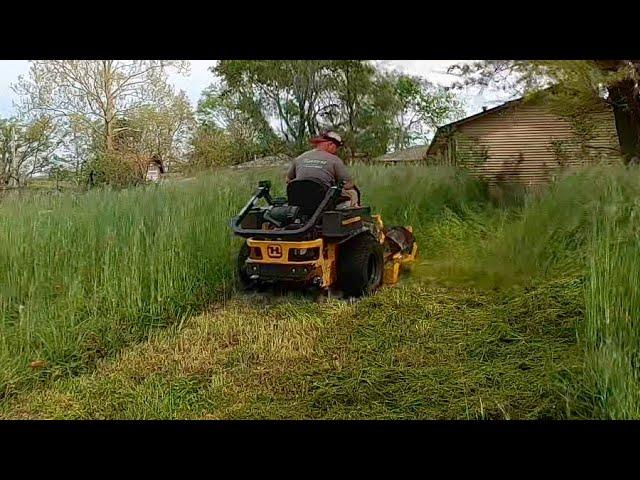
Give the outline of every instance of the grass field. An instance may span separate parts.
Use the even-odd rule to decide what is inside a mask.
[[[0,269],[2,292],[0,299],[0,418],[639,418],[640,394],[637,375],[640,295],[634,281],[638,268],[637,211],[640,174],[620,169],[595,169],[563,179],[541,194],[517,195],[497,202],[484,185],[450,169],[419,167],[356,167],[354,173],[367,200],[388,224],[413,224],[421,248],[419,262],[399,285],[357,302],[329,299],[320,303],[298,294],[245,296],[234,293],[234,257],[238,244],[227,227],[229,219],[243,205],[257,179],[266,176],[281,185],[281,172],[221,172],[201,178],[145,189],[9,199],[0,202]]]

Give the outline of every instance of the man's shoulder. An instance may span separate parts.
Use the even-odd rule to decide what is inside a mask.
[[[334,154],[324,151],[320,151],[324,159],[325,158],[331,160],[335,162],[339,162],[341,163],[343,162],[341,158]]]
[[[307,151],[302,153],[293,159],[294,162],[298,160],[306,158],[310,156],[310,155],[314,153],[314,150],[309,150]]]
[[[331,159],[334,163],[339,163],[343,164],[344,163],[342,159],[336,155],[332,154],[327,152],[327,153]]]
[[[317,160],[326,160],[336,163],[334,162],[344,163],[340,157],[325,151],[316,149],[312,149],[305,152],[300,155],[294,159],[294,162],[300,160],[308,159]]]

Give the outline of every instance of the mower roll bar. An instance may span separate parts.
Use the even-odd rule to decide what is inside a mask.
[[[237,216],[232,219],[232,228],[235,234],[244,237],[258,235],[269,238],[277,238],[298,236],[307,233],[316,223],[320,215],[332,199],[339,197],[343,187],[343,182],[330,188],[309,220],[300,228],[292,230],[277,230],[277,231],[258,229],[245,229],[241,227],[241,222],[251,210],[260,198],[265,198],[269,205],[273,205],[273,201],[269,192],[271,185],[269,181],[261,181],[253,196]]]

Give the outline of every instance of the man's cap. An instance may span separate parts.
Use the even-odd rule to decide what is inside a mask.
[[[321,135],[310,140],[311,143],[321,143],[326,141],[330,141],[338,146],[342,146],[343,142],[339,134],[335,132],[331,131],[327,131]]]

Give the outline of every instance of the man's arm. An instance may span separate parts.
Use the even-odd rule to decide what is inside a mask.
[[[335,169],[336,181],[344,181],[344,189],[350,189],[354,188],[355,184],[354,184],[350,175],[346,167],[342,161],[340,161],[335,163]]]
[[[294,180],[296,175],[295,170],[295,160],[293,160],[287,172],[286,177],[286,183],[288,183],[292,180]]]

